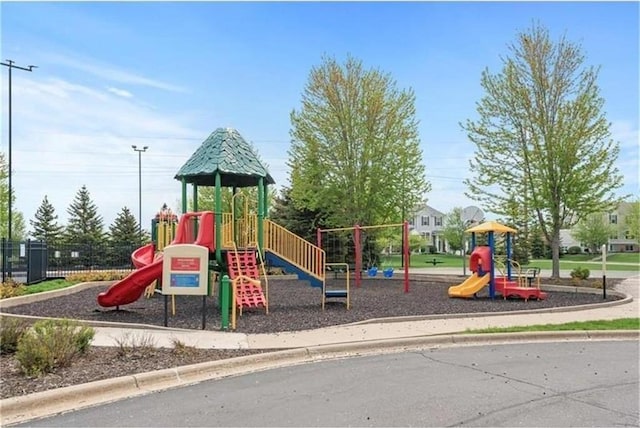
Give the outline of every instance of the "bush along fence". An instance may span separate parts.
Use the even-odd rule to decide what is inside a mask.
[[[33,284],[48,279],[62,278],[77,272],[106,270],[128,272],[134,269],[131,259],[131,253],[141,244],[116,244],[107,242],[92,244],[48,242],[32,240],[20,241],[9,241],[2,237],[0,245],[0,257],[2,273],[2,283],[10,278],[19,283]]]

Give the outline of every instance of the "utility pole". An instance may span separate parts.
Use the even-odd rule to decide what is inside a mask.
[[[29,72],[32,72],[36,66],[32,65],[25,67],[17,66],[13,60],[8,60],[7,58],[6,62],[0,62],[1,65],[8,67],[8,148],[8,211],[7,240],[9,248],[12,248],[12,200],[13,196],[12,185],[12,72],[13,68]],[[3,249],[3,254],[5,254],[5,261],[9,260],[12,257],[6,258],[6,248]],[[11,268],[9,267],[8,272],[8,276],[11,277]],[[3,274],[6,267],[5,263],[3,263]]]
[[[139,183],[139,235],[140,245],[142,242],[142,200],[141,179],[141,157],[142,153],[148,149],[148,146],[144,146],[143,148],[139,149],[136,145],[132,145],[133,150],[138,153],[139,163],[138,161]]]

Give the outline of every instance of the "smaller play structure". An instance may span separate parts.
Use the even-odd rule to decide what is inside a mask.
[[[449,288],[448,295],[454,297],[471,298],[488,285],[490,298],[494,299],[497,292],[504,298],[515,297],[526,299],[545,299],[548,295],[540,289],[539,272],[536,268],[522,271],[519,264],[511,259],[511,245],[512,235],[517,231],[496,222],[491,221],[475,226],[465,231],[471,234],[472,252],[468,263],[473,274],[462,283]],[[506,244],[506,263],[499,262],[495,257],[495,233],[505,234]],[[476,233],[488,233],[488,246],[476,246]],[[500,275],[495,275],[496,271],[500,271]]]

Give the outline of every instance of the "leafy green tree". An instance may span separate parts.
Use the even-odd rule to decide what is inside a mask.
[[[327,221],[335,227],[347,227],[356,224],[369,225],[400,221],[409,215],[431,186],[426,180],[418,133],[414,91],[399,89],[390,75],[375,69],[365,70],[361,61],[349,57],[343,65],[332,58],[325,58],[320,66],[313,67],[302,95],[301,108],[291,112],[292,128],[290,132],[293,140],[290,147],[288,164],[291,169],[291,198],[296,206],[313,211],[321,210],[327,214]]]
[[[640,241],[640,197],[634,201],[630,203],[630,208],[625,216],[624,223],[625,231],[624,235],[629,239],[635,239]]]
[[[8,237],[8,213],[9,197],[8,174],[8,165],[4,153],[0,152],[0,237]],[[24,240],[26,237],[26,227],[23,214],[15,208],[16,197],[15,190],[11,196],[12,206],[12,239],[15,241]]]
[[[31,235],[34,239],[41,240],[50,243],[59,242],[62,238],[64,230],[64,226],[58,224],[58,216],[55,212],[55,208],[49,201],[47,196],[45,195],[41,204],[34,216],[34,220],[30,220],[30,223],[33,229]]]
[[[592,254],[599,252],[601,246],[607,243],[610,237],[617,232],[616,227],[607,221],[607,215],[601,212],[588,215],[579,220],[578,222],[571,231],[572,237],[588,247]]]
[[[462,215],[462,207],[455,207],[446,215],[443,233],[443,238],[447,241],[449,249],[455,252],[464,249],[465,239],[466,239],[465,232],[467,228]],[[462,254],[465,258],[464,250]]]
[[[479,120],[468,120],[462,126],[477,149],[470,163],[473,178],[464,180],[468,187],[467,196],[482,203],[490,211],[504,215],[508,200],[518,202],[532,211],[542,232],[552,248],[552,277],[559,277],[560,230],[569,223],[573,213],[584,215],[604,211],[618,203],[613,191],[622,185],[622,177],[615,165],[619,152],[619,144],[611,139],[610,126],[603,111],[603,102],[597,83],[598,68],[584,66],[585,59],[580,47],[562,37],[555,43],[551,40],[548,31],[540,26],[535,26],[527,32],[520,33],[516,42],[510,46],[510,56],[504,58],[502,71],[495,75],[486,70],[482,73],[481,85],[486,93],[477,105]]]
[[[103,218],[98,213],[97,207],[92,200],[89,192],[84,184],[79,190],[67,210],[69,215],[68,222],[65,232],[65,240],[69,245],[69,249],[72,253],[72,259],[77,259],[79,264],[80,263],[86,266],[98,265],[104,255],[102,246],[105,236],[104,231]]]

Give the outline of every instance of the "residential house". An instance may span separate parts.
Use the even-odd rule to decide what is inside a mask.
[[[446,214],[443,213],[423,203],[419,208],[413,217],[408,219],[410,231],[410,233],[419,235],[427,241],[427,245],[431,245],[435,248],[437,252],[446,252],[448,248],[447,244],[442,235],[443,231]]]
[[[632,204],[627,202],[622,202],[616,209],[608,213],[603,214],[605,222],[615,226],[616,232],[610,238],[607,244],[607,251],[611,253],[618,252],[640,252],[640,247],[638,237],[631,236],[629,231],[625,225],[625,218],[632,208]],[[587,247],[572,237],[570,229],[563,229],[560,231],[561,245],[561,250],[566,252],[571,246],[580,246],[583,250],[588,252]]]

